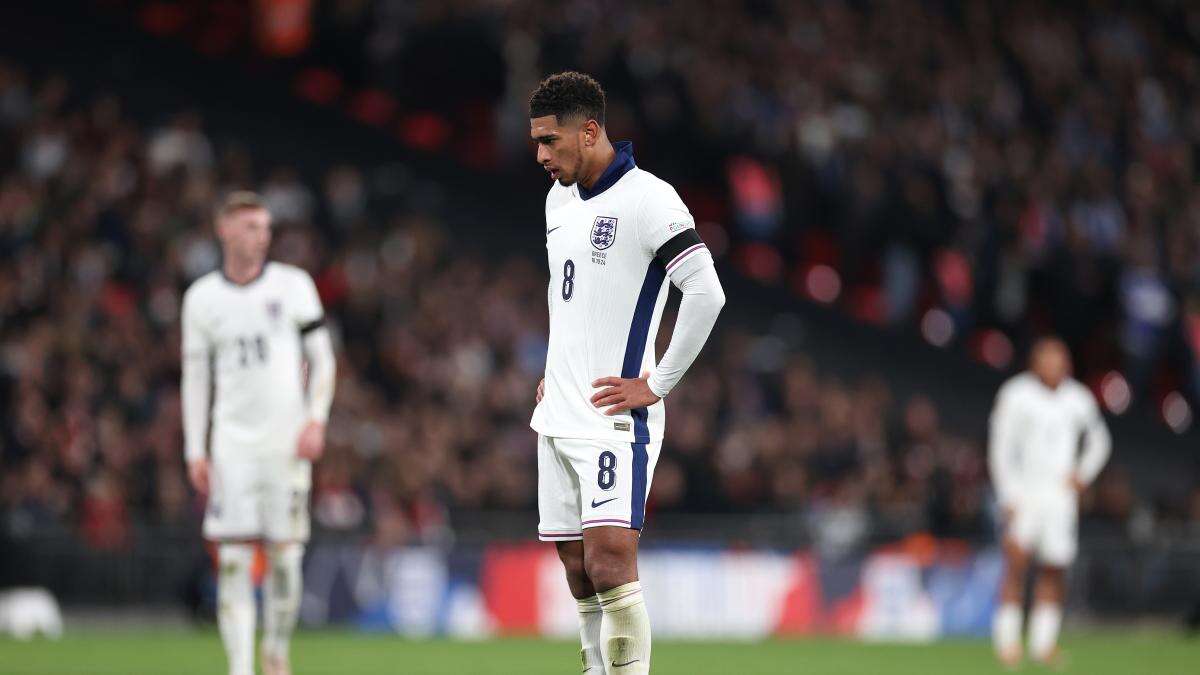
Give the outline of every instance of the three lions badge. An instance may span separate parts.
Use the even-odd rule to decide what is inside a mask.
[[[604,217],[602,216],[595,219],[590,235],[592,245],[598,250],[603,250],[608,248],[614,243],[618,219],[614,217]]]

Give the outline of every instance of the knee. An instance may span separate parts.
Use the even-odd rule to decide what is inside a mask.
[[[272,543],[266,546],[266,551],[268,559],[273,567],[291,567],[299,565],[303,559],[304,549],[304,545],[296,542],[290,542],[286,543]]]
[[[1044,600],[1059,601],[1065,593],[1065,571],[1059,568],[1046,567],[1039,570],[1038,578],[1037,591],[1038,598]]]
[[[240,601],[251,596],[253,589],[252,570],[254,558],[254,548],[248,545],[238,544],[221,544],[218,549],[218,593],[223,602],[230,599]]]
[[[577,547],[560,547],[558,551],[559,556],[569,580],[582,583],[586,583],[588,579],[585,566],[582,546]]]
[[[584,562],[587,575],[597,591],[605,591],[635,580],[636,572],[631,556],[622,548],[597,546],[589,548],[586,553]]]
[[[1010,582],[1017,583],[1024,583],[1027,572],[1027,563],[1023,560],[1011,560],[1006,566],[1006,577]]]
[[[1006,556],[1004,573],[1002,581],[1001,591],[1002,599],[1009,601],[1017,601],[1022,594],[1025,584],[1027,572],[1027,559],[1022,554]]]
[[[1019,579],[1023,580],[1027,570],[1028,562],[1028,556],[1025,552],[1014,545],[1005,548],[1005,567],[1007,575],[1010,579]]]

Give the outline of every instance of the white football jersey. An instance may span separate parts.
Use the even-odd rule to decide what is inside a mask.
[[[546,242],[550,275],[548,294],[550,329],[543,398],[534,411],[531,427],[543,436],[583,439],[606,439],[635,443],[657,442],[664,436],[663,402],[608,417],[591,403],[594,380],[612,375],[631,379],[655,368],[654,342],[668,291],[667,278],[699,264],[711,264],[711,257],[696,233],[693,217],[671,185],[635,166],[630,143],[616,143],[617,157],[590,191],[577,184],[566,187],[555,181],[546,200]]]
[[[305,271],[287,264],[267,262],[257,278],[245,284],[234,284],[218,269],[193,282],[184,296],[182,314],[184,359],[207,356],[212,360],[214,376],[210,444],[213,456],[294,454],[299,433],[308,419],[302,373],[302,334],[323,325],[323,310],[314,283]]]
[[[1031,373],[1026,372],[1009,379],[999,391],[990,421],[991,429],[989,460],[993,482],[1002,502],[1018,501],[1032,494],[1064,491],[1073,475],[1089,484],[1106,463],[1110,450],[1110,437],[1093,395],[1085,386],[1069,377],[1052,390]]]

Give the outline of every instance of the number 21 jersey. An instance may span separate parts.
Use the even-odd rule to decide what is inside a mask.
[[[324,313],[314,284],[307,272],[290,265],[268,261],[257,278],[244,284],[233,283],[219,269],[200,278],[190,286],[183,300],[183,358],[211,358],[214,377],[210,444],[215,459],[230,455],[249,456],[294,454],[299,434],[307,420],[302,373],[302,334],[321,326]]]

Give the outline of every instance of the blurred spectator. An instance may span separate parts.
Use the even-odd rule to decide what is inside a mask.
[[[136,522],[179,525],[195,511],[182,479],[177,382],[179,293],[188,281],[219,263],[208,230],[208,199],[246,176],[242,164],[212,161],[219,154],[196,115],[178,115],[169,127],[144,138],[120,112],[119,102],[107,96],[90,108],[76,104],[43,108],[11,132],[38,160],[5,169],[0,214],[8,264],[0,272],[5,414],[14,423],[5,431],[3,501],[10,529],[29,532],[56,524],[75,528],[94,549],[115,550],[127,545]],[[364,535],[381,545],[445,540],[449,509],[530,508],[534,499],[534,438],[526,423],[545,348],[544,280],[534,263],[521,259],[482,260],[451,250],[436,222],[399,212],[382,227],[359,227],[376,219],[365,181],[355,168],[330,167],[321,193],[313,192],[290,167],[273,168],[262,189],[279,219],[275,254],[312,268],[342,341],[339,394],[331,424],[328,455],[315,472],[313,513],[326,534]],[[926,493],[944,442],[932,404],[924,398],[907,403],[901,437],[888,438],[893,398],[879,379],[850,386],[789,352],[776,338],[732,331],[717,363],[699,364],[671,406],[688,408],[677,420],[651,507],[659,510],[802,509],[813,505],[831,551],[853,546],[866,535],[871,508],[908,514],[898,529],[927,528]],[[324,240],[311,226],[320,213],[339,223],[341,245]],[[959,487],[979,494],[965,503],[978,514],[985,484],[976,473]],[[126,188],[81,179],[117,171]],[[6,68],[8,88],[26,86],[18,70]],[[53,80],[41,86],[64,90],[65,81]],[[0,97],[23,98],[5,89]]]
[[[894,3],[662,3],[570,2],[544,7],[454,1],[419,10],[402,3],[342,3],[314,8],[311,61],[331,60],[349,86],[390,91],[449,142],[522,126],[527,88],[546,72],[569,65],[593,72],[610,88],[610,126],[637,139],[646,164],[683,177],[680,190],[710,231],[731,235],[731,262],[767,284],[816,263],[837,269],[843,306],[873,321],[909,322],[939,308],[953,321],[952,339],[968,344],[973,331],[1000,327],[1017,344],[1049,328],[1066,335],[1079,355],[1081,378],[1125,366],[1138,396],[1153,386],[1178,335],[1199,374],[1196,297],[1200,296],[1200,193],[1191,174],[1200,134],[1200,61],[1181,26],[1199,25],[1197,9],[1120,5],[1093,12],[1030,2]],[[314,514],[319,528],[380,543],[444,540],[455,510],[529,508],[534,504],[533,435],[526,424],[545,349],[545,281],[539,260],[461,252],[435,209],[384,208],[375,178],[352,166],[327,166],[315,176],[283,164],[264,173],[237,142],[215,142],[200,114],[182,111],[161,127],[137,123],[103,91],[86,101],[60,76],[33,79],[19,67],[0,65],[0,186],[0,409],[9,423],[0,433],[0,501],[10,530],[73,527],[94,547],[120,548],[139,522],[181,523],[197,514],[183,484],[177,395],[179,295],[188,282],[219,264],[208,223],[211,204],[227,188],[258,187],[278,218],[274,256],[312,270],[339,337],[340,379],[326,458],[314,476]],[[988,494],[977,433],[960,437],[926,396],[899,397],[875,376],[853,381],[819,370],[773,336],[751,334],[729,324],[669,403],[672,425],[650,508],[694,512],[768,510],[806,512],[827,552],[849,550],[875,530],[986,536]],[[1127,475],[1104,478],[1089,509],[1125,526],[1141,508]],[[492,154],[467,141],[454,151],[473,166]],[[442,72],[449,62],[489,64],[477,73]]]
[[[1196,402],[1200,383],[1174,381],[1163,335],[1179,328],[1178,298],[1200,291],[1200,230],[1192,224],[1200,194],[1192,177],[1200,128],[1200,59],[1192,45],[1200,11],[1186,3],[1108,4],[1099,9],[1032,2],[923,3],[910,0],[883,3],[757,2],[646,3],[571,1],[549,7],[456,1],[401,8],[391,3],[338,3],[336,11],[314,13],[312,46],[296,63],[333,70],[341,81],[375,94],[384,90],[430,125],[473,139],[454,150],[462,162],[477,166],[481,116],[492,115],[505,143],[522,134],[527,91],[546,73],[569,67],[593,72],[609,89],[610,128],[637,140],[642,160],[673,175],[701,218],[736,224],[734,260],[751,276],[772,283],[781,277],[761,268],[780,254],[798,267],[833,264],[846,291],[839,300],[858,316],[893,323],[919,322],[932,306],[955,322],[947,343],[969,344],[984,331],[1000,327],[1017,347],[1048,330],[1067,337],[1085,381],[1115,368],[1129,367],[1134,398],[1154,400],[1156,381],[1184,388]],[[442,57],[449,45],[472,44],[454,62],[496,64],[503,72],[456,73]],[[44,164],[55,163],[54,128],[39,143]],[[515,145],[496,158],[527,165],[530,158]],[[826,233],[834,248],[812,246],[814,232]]]

